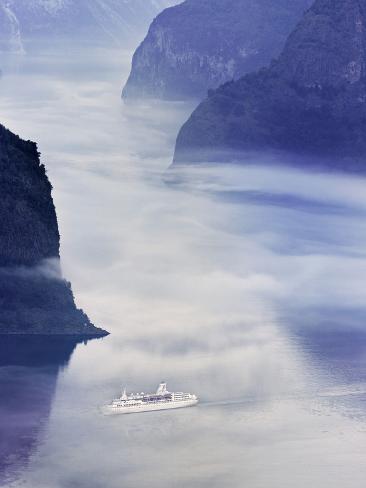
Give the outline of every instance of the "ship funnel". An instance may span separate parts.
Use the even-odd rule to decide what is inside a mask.
[[[127,400],[126,386],[123,390],[122,396],[121,399],[123,400]]]
[[[160,383],[156,393],[158,395],[164,395],[169,392],[167,392],[167,384],[165,382],[161,382],[163,383]]]

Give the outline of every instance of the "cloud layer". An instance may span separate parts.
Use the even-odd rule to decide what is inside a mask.
[[[331,487],[359,486],[366,473],[363,468],[364,422],[344,415],[356,406],[328,402],[329,388],[342,383],[345,393],[354,391],[330,360],[314,361],[314,341],[304,347],[297,334],[316,329],[331,310],[350,310],[336,326],[359,332],[364,327],[359,317],[365,302],[366,259],[364,249],[366,200],[363,180],[343,175],[308,174],[284,168],[213,166],[181,169],[180,186],[166,183],[166,170],[170,164],[176,132],[193,107],[180,104],[150,104],[123,106],[119,100],[122,59],[126,75],[129,53],[94,51],[88,55],[78,53],[66,58],[26,59],[2,79],[1,89],[2,122],[23,137],[37,140],[52,183],[62,238],[63,273],[72,283],[77,300],[96,324],[113,332],[111,338],[80,347],[60,382],[48,432],[25,477],[30,488],[73,486],[144,487],[173,486],[242,486],[242,479],[249,487],[330,486],[329,474],[337,472]],[[131,389],[147,391],[164,377],[174,389],[198,392],[203,405],[176,416],[165,415],[109,419],[99,416],[96,408],[115,394],[125,382]]]

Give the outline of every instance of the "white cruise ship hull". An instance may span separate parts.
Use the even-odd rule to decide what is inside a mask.
[[[125,414],[137,413],[153,411],[157,411],[174,409],[190,407],[194,406],[198,404],[198,399],[189,399],[191,400],[174,401],[157,403],[149,404],[144,404],[131,406],[127,406],[109,405],[103,408],[103,413],[108,415]]]

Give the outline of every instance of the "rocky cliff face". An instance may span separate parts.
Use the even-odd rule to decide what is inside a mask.
[[[345,169],[365,171],[364,158],[366,154],[366,91],[365,74],[366,52],[366,2],[355,0],[317,0],[290,36],[280,57],[269,68],[246,76],[234,83],[229,83],[221,87],[201,104],[181,130],[177,140],[175,162],[242,158],[242,151],[260,150],[279,151],[304,156],[309,164],[327,164]]]
[[[62,278],[59,263],[59,235],[56,214],[51,193],[52,188],[45,171],[45,167],[40,162],[36,144],[32,142],[22,140],[0,125],[0,187],[1,191],[0,208],[0,334],[45,334],[102,335],[106,332],[93,326],[84,312],[76,308],[70,284]]]
[[[269,63],[272,58],[280,53],[287,37],[302,15],[305,9],[310,6],[312,0],[186,0],[182,4],[165,10],[153,21],[147,36],[134,55],[131,73],[123,92],[124,99],[147,97],[167,99],[204,98],[208,89],[216,88],[228,80],[236,79],[245,74]]]
[[[122,43],[132,40],[143,33],[153,18],[164,8],[178,2],[173,0],[32,0],[0,0],[0,50],[23,52],[31,48],[33,41],[47,40],[47,44],[59,39],[73,41],[79,43],[84,40],[103,41]],[[43,41],[43,50],[45,45]]]
[[[0,177],[2,197],[0,201],[0,267],[17,266],[34,266],[38,264],[44,259],[59,257],[59,236],[55,209],[51,194],[51,185],[46,175],[45,167],[40,163],[36,143],[24,141],[1,126],[0,131]]]

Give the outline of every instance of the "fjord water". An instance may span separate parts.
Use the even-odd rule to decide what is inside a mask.
[[[186,104],[148,102],[138,105],[123,105],[119,92],[128,71],[129,53],[89,47],[88,51],[55,52],[39,57],[9,58],[2,63],[4,74],[0,84],[1,122],[26,139],[36,140],[52,183],[62,238],[62,262],[65,275],[72,281],[78,305],[84,308],[95,323],[113,333],[105,339],[81,344],[36,342],[31,348],[3,342],[0,360],[0,410],[1,448],[0,478],[2,486],[35,488],[206,487],[362,487],[365,479],[366,415],[366,368],[365,282],[366,204],[364,178],[332,174],[314,174],[282,168],[212,166],[176,170],[179,184],[168,184],[172,174],[166,172],[172,158],[176,132],[193,107]],[[175,412],[160,412],[110,418],[102,416],[98,408],[119,393],[124,384],[133,391],[149,391],[164,378],[170,388],[199,394],[200,406]]]

